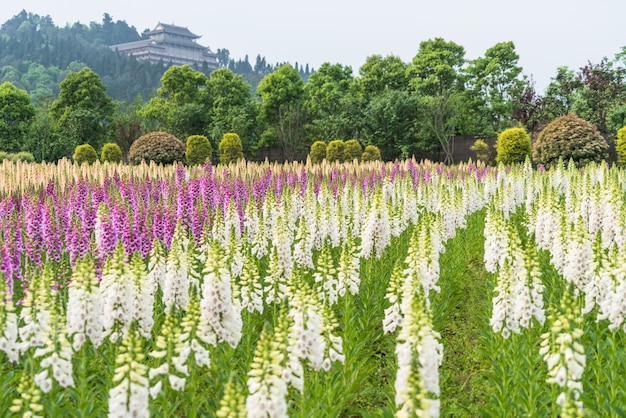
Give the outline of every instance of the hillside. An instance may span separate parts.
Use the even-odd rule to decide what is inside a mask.
[[[36,103],[57,96],[59,82],[65,78],[70,71],[76,71],[85,66],[98,73],[107,88],[107,94],[116,100],[129,102],[140,96],[145,99],[155,94],[160,84],[160,79],[167,67],[148,63],[111,51],[107,46],[142,39],[136,28],[121,20],[113,21],[106,12],[101,23],[92,22],[87,25],[79,22],[63,27],[57,27],[49,16],[40,16],[24,10],[0,26],[0,83],[7,81],[12,83],[18,88],[26,90]],[[247,56],[243,59],[233,60],[227,48],[217,50],[220,66],[229,68],[242,76],[255,88],[262,77],[275,69],[277,65],[268,65],[263,57],[258,56],[254,65],[250,63]],[[305,80],[311,72],[307,64],[306,68],[298,67]],[[209,75],[209,68],[196,68]]]

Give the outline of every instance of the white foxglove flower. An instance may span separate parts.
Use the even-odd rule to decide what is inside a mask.
[[[249,249],[245,251],[244,261],[241,276],[239,280],[240,303],[242,309],[246,309],[250,312],[256,311],[262,314],[263,310],[263,288],[258,267],[257,260],[253,257],[252,253]]]
[[[210,367],[210,362],[209,351],[206,346],[208,345],[215,346],[217,342],[216,336],[212,328],[206,319],[200,315],[200,303],[198,297],[192,293],[188,309],[181,322],[182,333],[177,334],[176,354],[172,361],[180,367],[186,367],[189,362],[189,357],[192,356],[195,363],[198,367]]]
[[[33,358],[39,359],[39,371],[35,377],[36,382],[42,384],[38,387],[45,393],[52,387],[50,379],[54,379],[61,386],[65,388],[74,386],[72,362],[73,349],[71,344],[68,339],[67,330],[64,319],[59,311],[60,307],[55,304],[51,307],[50,316],[50,323],[42,335],[43,346],[36,349],[33,355]],[[53,297],[56,297],[56,291],[53,291]]]
[[[15,311],[15,307],[10,293],[5,280],[4,274],[0,271],[0,349],[6,354],[10,361],[14,363],[18,361],[19,357],[19,348],[17,340],[18,336],[18,328],[17,315]]]
[[[44,408],[42,402],[42,392],[32,375],[23,372],[17,390],[20,396],[20,397],[13,400],[9,411],[18,416],[34,418],[44,418]]]
[[[159,239],[155,239],[153,242],[153,246],[148,258],[148,279],[152,294],[156,294],[157,288],[161,288],[163,291],[167,269],[166,262],[167,264],[167,259],[163,245]]]
[[[398,409],[396,416],[419,416],[438,417],[440,403],[439,370],[443,357],[443,346],[439,341],[440,335],[432,329],[432,318],[423,291],[419,290],[409,296],[408,306],[403,318],[396,348],[396,353],[398,361],[398,368],[395,382],[396,402]]]
[[[178,225],[170,247],[167,258],[165,276],[163,286],[163,302],[165,306],[165,311],[169,312],[173,309],[180,309],[185,310],[189,301],[189,288],[190,284],[188,268],[187,250],[187,239],[183,238],[182,227]]]
[[[120,241],[115,253],[106,261],[103,271],[100,286],[104,305],[103,314],[104,336],[108,336],[111,341],[116,341],[123,336],[130,326],[134,313],[134,279],[129,266],[126,262],[124,250]]]
[[[99,346],[104,337],[103,311],[104,307],[101,291],[96,273],[93,259],[88,257],[80,260],[75,263],[74,269],[68,291],[68,299],[66,317],[66,323],[68,334],[73,337],[73,347],[75,351],[79,350],[87,337],[95,347]]]
[[[560,393],[556,401],[562,408],[562,416],[582,416],[582,403],[580,399],[583,389],[581,381],[586,363],[585,349],[580,343],[583,333],[581,327],[583,322],[578,301],[570,289],[565,292],[561,301],[559,310],[552,313],[548,319],[551,326],[550,331],[543,334],[540,351],[548,368],[548,377],[547,382],[556,385]]]
[[[345,238],[339,262],[337,277],[338,285],[337,287],[339,296],[343,297],[347,289],[351,294],[355,295],[358,293],[360,284],[360,262],[359,251],[355,244],[352,236],[348,234]]]
[[[139,327],[139,331],[144,338],[150,338],[154,322],[153,316],[154,308],[154,295],[148,277],[145,264],[139,252],[136,252],[132,258],[130,268],[133,279],[133,283],[134,287],[133,292],[134,302],[133,317],[137,322]]]
[[[227,383],[224,390],[224,394],[219,404],[220,407],[216,413],[217,418],[247,418],[246,400],[242,390],[236,380],[231,378]]]
[[[216,240],[210,247],[203,272],[204,278],[202,285],[202,298],[200,302],[201,315],[213,329],[219,341],[225,341],[234,349],[238,344],[242,334],[242,328],[241,307],[238,300],[233,298],[232,292],[230,271],[223,265],[224,251]]]
[[[32,278],[26,293],[20,314],[20,320],[23,324],[18,331],[20,339],[19,347],[22,353],[32,347],[43,346],[43,337],[50,324],[50,313],[53,305],[52,296],[53,273],[50,266],[46,265],[41,275],[36,275]]]
[[[361,235],[361,257],[365,258],[369,258],[374,254],[377,258],[381,257],[383,252],[391,241],[391,236],[388,207],[386,202],[381,193],[382,192],[378,192],[371,198],[372,200]]]
[[[334,263],[329,245],[325,245],[322,249],[317,261],[317,265],[316,270],[313,276],[318,288],[318,293],[321,300],[331,305],[337,303],[340,289],[338,289],[339,284],[337,272]]]
[[[109,418],[118,417],[135,417],[146,418],[150,417],[149,408],[149,401],[150,389],[148,377],[148,368],[143,362],[145,358],[141,338],[135,330],[131,327],[124,338],[115,362],[116,364],[115,374],[112,382],[115,386],[109,391],[108,414]]]
[[[287,348],[286,319],[283,315],[279,320],[273,332],[266,326],[260,336],[248,374],[247,384],[249,392],[246,402],[246,408],[248,412],[248,418],[257,418],[274,417],[278,418],[287,417],[287,404],[286,397],[288,393],[288,387],[284,377],[285,364],[287,359],[286,352]]]

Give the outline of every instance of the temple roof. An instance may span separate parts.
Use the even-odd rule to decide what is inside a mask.
[[[161,23],[159,22],[157,26],[153,30],[146,33],[148,36],[153,35],[159,34],[164,32],[174,34],[191,38],[197,39],[201,37],[191,32],[188,28],[172,25]]]

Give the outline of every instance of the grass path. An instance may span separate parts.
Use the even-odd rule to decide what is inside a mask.
[[[441,333],[444,350],[444,359],[440,370],[441,402],[441,417],[476,417],[481,416],[480,408],[485,404],[490,389],[487,374],[490,367],[481,350],[481,336],[489,330],[489,321],[492,287],[483,263],[484,241],[483,231],[484,219],[484,210],[471,216],[468,220],[467,228],[457,231],[457,236],[448,242],[440,260],[441,272],[439,283],[442,292],[432,295],[432,301],[434,329]]]

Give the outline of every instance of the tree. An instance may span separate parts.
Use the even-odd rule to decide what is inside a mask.
[[[559,117],[566,115],[572,111],[575,98],[573,94],[583,86],[580,80],[576,79],[575,73],[567,67],[558,67],[556,76],[552,78],[546,89],[546,92],[542,100],[542,114],[541,121],[547,123]]]
[[[23,149],[25,138],[35,117],[36,110],[29,97],[25,91],[18,89],[11,83],[6,82],[0,85],[0,150],[11,153],[15,153]]]
[[[98,75],[86,67],[77,72],[70,72],[60,84],[60,90],[58,99],[52,103],[50,110],[57,129],[61,135],[67,135],[70,139],[72,150],[77,144],[87,143],[98,149],[108,140],[109,128],[115,108],[111,98],[106,95],[106,88]]]
[[[323,63],[317,71],[311,75],[304,87],[305,92],[307,96],[308,110],[312,120],[306,128],[310,136],[321,140],[328,141],[340,137],[346,137],[352,134],[354,129],[354,122],[351,116],[352,110],[351,101],[355,88],[355,81],[352,75],[352,69],[338,64]]]
[[[204,135],[208,133],[210,122],[210,105],[207,90],[207,77],[202,73],[193,69],[188,65],[170,67],[163,75],[161,79],[162,86],[157,90],[159,97],[152,98],[139,113],[145,118],[153,122],[153,128],[169,133],[175,136],[184,138],[194,135]]]
[[[390,90],[406,90],[408,86],[407,70],[407,66],[399,57],[392,55],[384,57],[380,55],[373,55],[368,57],[359,70],[360,77],[358,81],[359,92],[366,98],[378,95]]]
[[[486,123],[492,134],[512,126],[514,106],[524,88],[524,80],[520,78],[522,68],[518,66],[519,56],[515,50],[514,43],[509,41],[496,44],[485,52],[485,56],[471,61],[466,69],[468,90],[470,91],[475,114],[480,116]]]
[[[259,107],[257,103],[251,95],[251,86],[242,77],[225,68],[219,68],[211,73],[207,86],[207,92],[211,115],[210,129],[211,137],[215,143],[219,143],[224,134],[229,132],[236,133],[241,137],[244,154],[251,155],[255,153],[254,147],[258,141],[259,129],[257,122]]]
[[[164,73],[161,79],[162,86],[157,90],[159,95],[172,103],[178,105],[182,105],[187,103],[198,102],[203,99],[202,94],[207,85],[208,81],[207,77],[202,73],[193,69],[191,66],[186,64],[181,66],[172,66]]]
[[[604,58],[599,64],[595,64],[589,63],[580,69],[575,78],[581,83],[581,87],[577,92],[573,105],[574,112],[589,122],[596,125],[600,132],[604,134],[608,133],[607,124],[607,117],[611,108],[618,104],[623,103],[626,98],[626,69],[615,66]]]
[[[279,145],[283,150],[285,157],[289,160],[293,160],[299,151],[307,149],[308,145],[306,140],[305,127],[307,122],[304,83],[298,72],[290,64],[284,64],[263,78],[257,88],[257,93],[262,99],[261,114],[272,130],[266,132],[270,135],[273,131]]]
[[[441,38],[436,38],[430,40],[421,42],[418,52],[407,69],[407,75],[409,78],[409,85],[415,91],[423,95],[432,96],[430,97],[448,95],[455,91],[461,90],[462,79],[460,71],[465,62],[465,51],[463,47],[453,42],[448,42]]]
[[[408,157],[432,150],[430,145],[420,141],[418,134],[418,119],[420,115],[420,97],[407,91],[395,90],[390,90],[371,99],[364,110],[363,127],[362,135],[365,144],[375,145],[379,149],[383,159],[388,160]]]
[[[525,79],[523,88],[519,96],[513,99],[513,119],[526,127],[527,131],[533,131],[539,126],[543,105],[543,100],[541,96],[537,94],[533,80],[532,79]]]
[[[444,163],[452,163],[452,148],[451,139],[455,132],[457,115],[463,89],[463,78],[460,71],[465,62],[463,47],[453,42],[447,42],[441,38],[436,38],[421,43],[417,54],[407,69],[407,73],[410,78],[409,85],[420,97],[421,129],[420,135],[426,143],[438,142],[445,155]]]
[[[55,122],[49,109],[52,102],[52,97],[40,96],[38,99],[35,117],[26,138],[23,149],[31,153],[37,162],[45,161],[52,162],[72,154],[72,144],[67,138],[61,135],[55,130]]]
[[[124,155],[127,155],[133,142],[138,138],[149,131],[145,121],[140,114],[143,105],[143,101],[139,95],[132,103],[124,104],[119,104],[117,112],[115,112],[112,124],[115,140]]]

